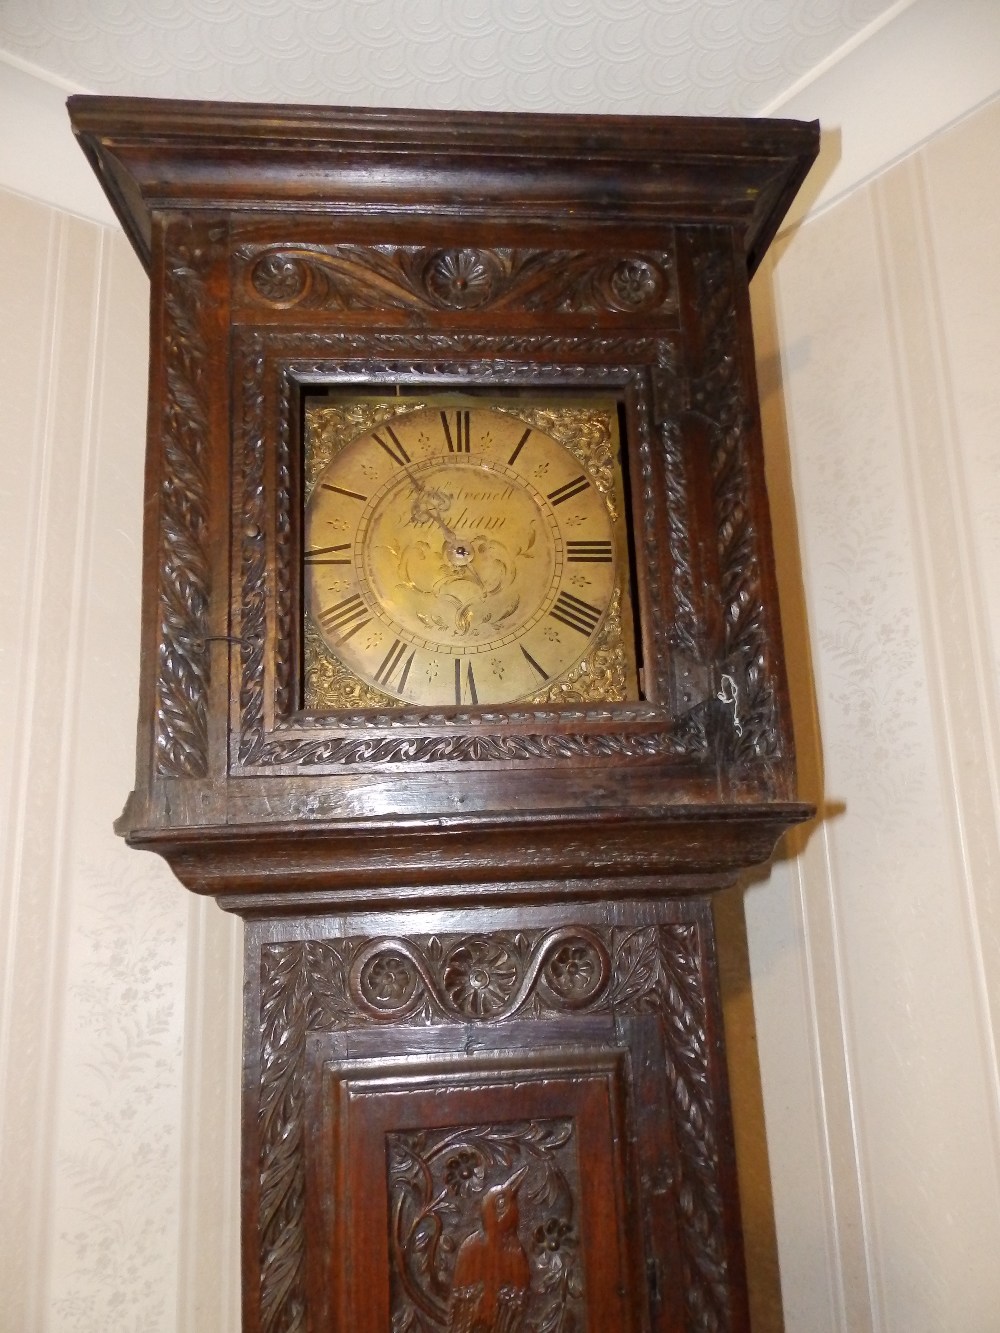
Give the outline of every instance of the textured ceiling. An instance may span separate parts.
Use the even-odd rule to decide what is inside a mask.
[[[725,115],[756,115],[888,11],[900,11],[900,0],[0,0],[0,49],[86,91],[172,97],[477,109]]]

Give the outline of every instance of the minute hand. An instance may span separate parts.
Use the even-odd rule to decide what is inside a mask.
[[[444,520],[441,513],[442,505],[448,501],[440,492],[430,490],[426,482],[419,481],[415,476],[409,476],[409,482],[416,494],[411,510],[411,519],[416,524],[430,520],[434,521],[441,529],[450,543],[459,543],[460,539]]]
[[[481,577],[474,565],[475,550],[471,543],[464,542],[444,520],[441,515],[441,493],[430,491],[426,484],[411,476],[409,480],[416,494],[411,511],[411,517],[415,523],[431,518],[440,527],[445,536],[445,555],[453,566],[466,570],[486,596],[487,590]]]

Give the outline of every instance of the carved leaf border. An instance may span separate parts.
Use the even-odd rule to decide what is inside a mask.
[[[209,303],[205,276],[215,257],[207,236],[201,239],[193,229],[188,242],[177,247],[169,259],[164,281],[164,367],[165,387],[161,429],[164,466],[160,515],[158,660],[156,689],[155,770],[159,776],[197,778],[206,775],[208,764],[207,700],[209,661],[206,637],[210,593],[208,480],[206,470],[209,428],[208,346],[199,316]]]
[[[678,350],[671,337],[638,337],[399,333],[253,334],[242,338],[244,417],[241,430],[245,495],[242,533],[243,611],[238,755],[241,765],[267,768],[388,763],[543,761],[610,758],[691,760],[705,758],[705,746],[661,704],[582,708],[554,713],[499,710],[488,713],[382,714],[370,710],[336,715],[334,736],[329,716],[293,713],[289,687],[292,640],[292,420],[298,385],[310,382],[495,382],[500,368],[504,383],[630,387],[640,427],[637,442],[642,483],[641,536],[650,573],[654,603],[658,601],[657,504],[650,428],[651,366],[660,377],[676,373]],[[262,360],[277,377],[279,426],[275,466],[274,520],[277,534],[275,660],[282,665],[274,684],[274,726],[269,732],[264,725],[265,664],[257,648],[266,633],[266,605],[246,583],[261,569],[267,540],[259,473],[264,397],[256,385]],[[669,699],[667,633],[654,617],[657,683],[661,698]],[[560,727],[552,732],[523,731],[524,723]],[[673,576],[681,585],[693,576],[683,563]],[[299,359],[308,343],[323,356]],[[413,356],[449,356],[447,361],[413,360]],[[319,738],[301,735],[309,728],[327,733]],[[493,728],[522,728],[519,732],[490,733]]]
[[[701,313],[704,361],[690,387],[692,405],[710,420],[712,428],[711,462],[725,636],[719,672],[736,683],[737,699],[730,719],[719,708],[716,731],[728,758],[738,763],[773,761],[784,751],[773,679],[772,642],[760,575],[759,537],[750,512],[747,439],[753,424],[738,357],[733,354],[739,342],[732,261],[724,249],[713,247],[697,256],[698,309]]]
[[[266,635],[267,506],[265,480],[266,449],[263,432],[264,378],[265,361],[260,340],[256,338],[244,365],[242,406],[245,420],[254,424],[244,435],[242,482],[243,515],[239,593],[240,597],[240,667],[242,680],[263,678]],[[261,749],[264,739],[263,691],[256,691],[242,697],[241,726],[239,738],[239,758],[244,764]]]
[[[384,1019],[423,1024],[493,1022],[530,1015],[610,1013],[658,1016],[666,1053],[664,1074],[679,1155],[677,1193],[689,1328],[728,1328],[726,1248],[702,955],[701,929],[695,922],[635,928],[565,927],[548,931],[498,932],[474,936],[347,938],[269,943],[261,950],[261,1048],[258,1135],[260,1198],[259,1244],[261,1327],[267,1333],[305,1328],[305,1212],[304,1141],[306,1037],[311,1033],[332,1032],[370,1023],[379,1014],[372,993],[396,997]],[[482,1011],[454,974],[464,958],[467,965],[494,969],[502,1005]],[[583,990],[576,984],[572,961],[586,972]],[[373,984],[372,968],[380,961],[385,965]],[[565,971],[560,975],[552,966],[560,958]]]

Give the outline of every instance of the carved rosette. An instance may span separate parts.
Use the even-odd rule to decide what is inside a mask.
[[[537,251],[461,246],[439,249],[385,245],[374,246],[330,245],[244,247],[239,254],[242,296],[248,304],[273,309],[328,309],[346,312],[479,312],[489,308],[527,311],[549,310],[561,314],[600,314],[672,318],[677,306],[673,256],[666,251],[620,254],[553,250]]]
[[[213,251],[207,237],[200,244],[193,234],[189,241],[173,250],[164,277],[164,380],[162,431],[164,465],[160,515],[159,597],[159,638],[156,695],[155,766],[158,776],[201,778],[207,773],[208,612],[210,588],[207,456],[209,425],[208,347],[200,315],[208,303],[206,275],[213,261]]]
[[[514,1018],[597,1014],[656,1015],[664,1037],[666,1090],[678,1149],[676,1196],[685,1274],[685,1296],[691,1328],[727,1329],[726,1256],[700,935],[696,923],[633,928],[563,927],[544,931],[498,932],[468,936],[381,937],[298,941],[264,945],[261,957],[262,1000],[259,1131],[261,1296],[262,1328],[268,1333],[303,1327],[305,1234],[304,1174],[302,1169],[305,1047],[308,1034],[341,1031],[376,1021],[415,1024],[497,1023]],[[464,1145],[471,1157],[453,1165],[454,1182],[478,1180],[472,1143]]]
[[[421,273],[421,285],[431,302],[440,308],[454,310],[475,309],[491,304],[502,287],[506,276],[501,256],[495,252],[467,247],[461,247],[433,252],[428,256]]]

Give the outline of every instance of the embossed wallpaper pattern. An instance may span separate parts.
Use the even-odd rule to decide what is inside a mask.
[[[94,92],[229,99],[478,109],[752,115],[871,23],[900,5],[892,0],[217,0],[146,0],[126,5],[114,0],[6,0],[0,20],[0,48]]]
[[[776,246],[757,292],[758,350],[779,528],[795,537],[785,502],[793,481],[805,596],[787,559],[782,592],[792,653],[801,657],[806,627],[812,642],[819,735],[806,682],[798,680],[797,724],[804,782],[825,808],[819,824],[748,898],[752,970],[788,1329],[934,1333],[996,1329],[1000,1274],[985,1258],[1000,1246],[1000,1105],[996,1051],[1000,990],[1000,944],[995,887],[1000,855],[998,790],[1000,625],[994,590],[1000,568],[1000,450],[998,446],[1000,322],[984,295],[1000,285],[995,162],[1000,100],[995,101]],[[805,1003],[800,1011],[788,1001],[798,988]]]
[[[239,995],[238,922],[185,895],[158,859],[131,854],[112,832],[133,772],[148,283],[124,237],[22,198],[0,192],[0,231],[4,238],[0,372],[4,410],[0,495],[1,584],[0,723],[7,741],[0,767],[0,1236],[0,1327],[13,1333],[138,1333],[235,1329],[235,1130],[239,1019],[231,1007]]]

